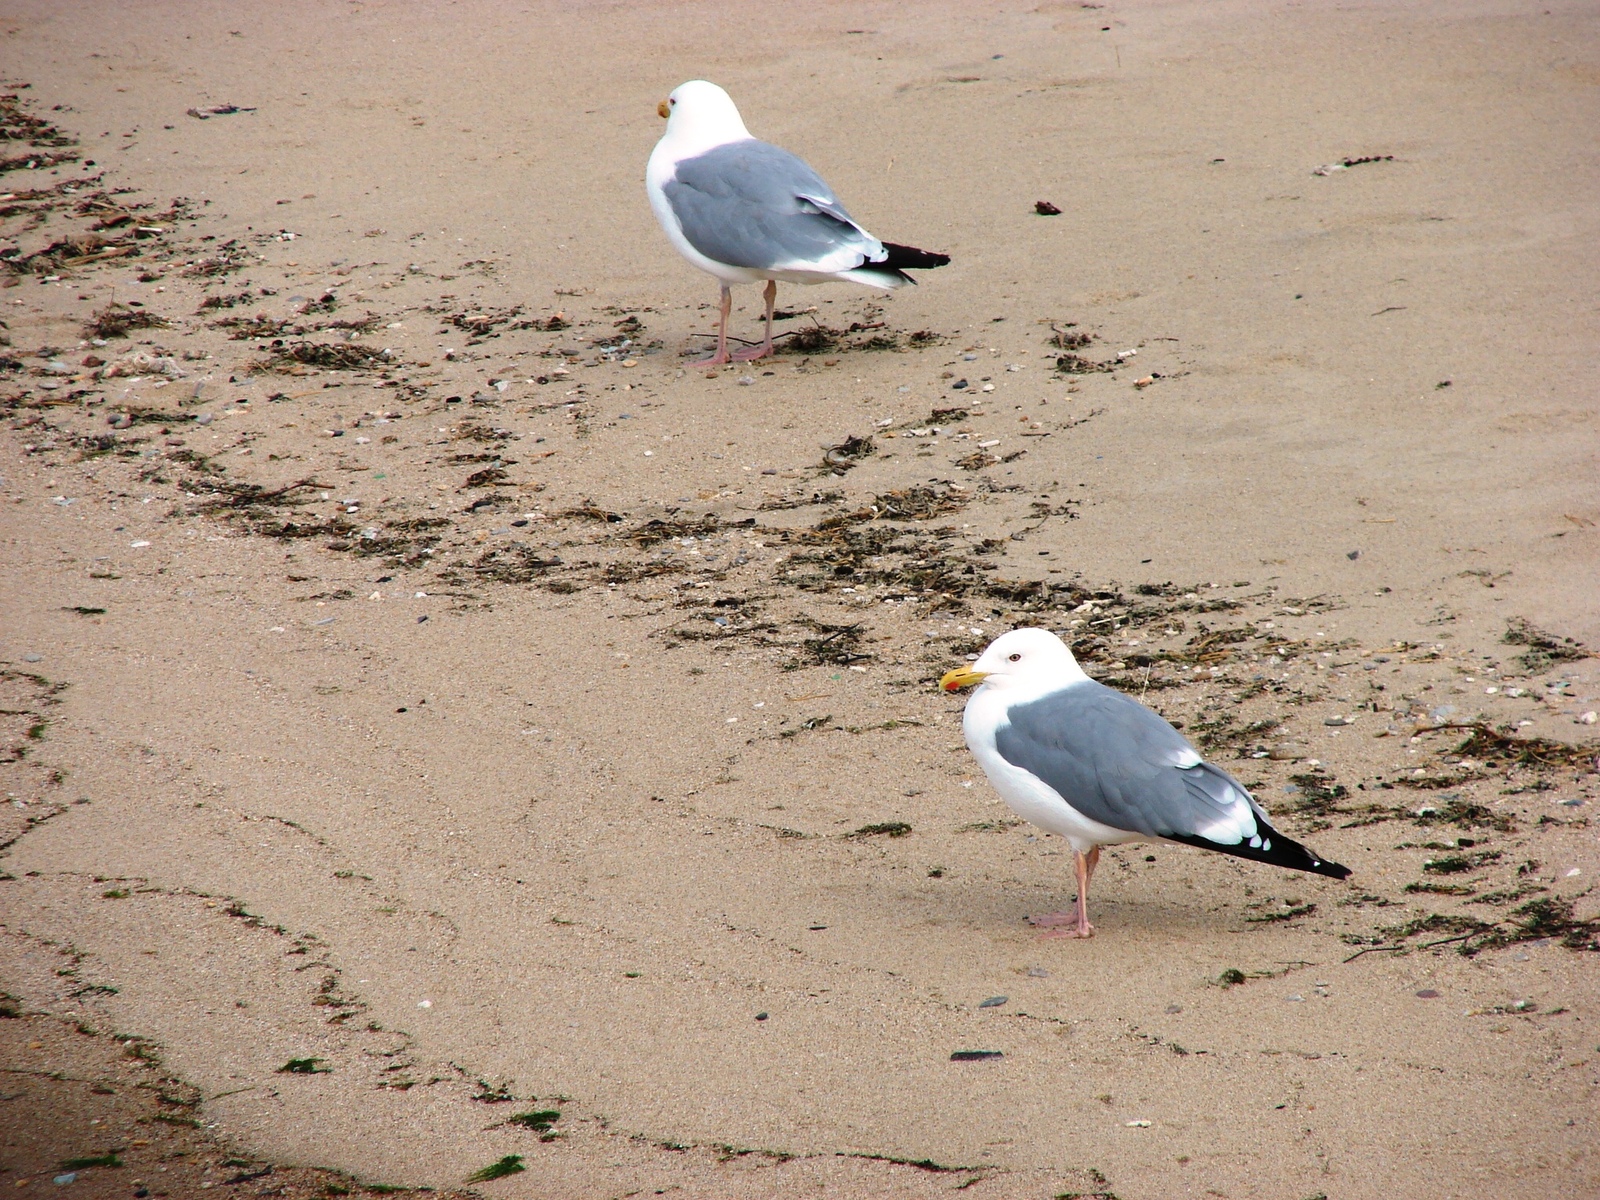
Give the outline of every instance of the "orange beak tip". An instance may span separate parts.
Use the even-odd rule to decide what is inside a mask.
[[[973,671],[970,666],[954,668],[942,676],[939,682],[939,686],[943,691],[953,693],[963,688],[981,683],[985,677],[985,673]]]
[[[657,109],[658,116],[666,120],[670,115],[670,109],[668,101],[664,100],[658,104]]]

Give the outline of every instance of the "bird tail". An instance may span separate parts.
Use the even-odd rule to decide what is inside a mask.
[[[880,287],[893,288],[916,282],[913,277],[905,273],[907,269],[929,269],[945,265],[951,261],[949,255],[886,242],[882,246],[886,252],[884,259],[873,262],[866,262],[844,274],[858,282]]]
[[[1257,817],[1257,822],[1261,837],[1261,845],[1253,846],[1247,841],[1229,844],[1215,841],[1196,835],[1163,835],[1169,840],[1272,865],[1342,879],[1349,877],[1353,871],[1343,865],[1320,858],[1303,845],[1273,830]]]

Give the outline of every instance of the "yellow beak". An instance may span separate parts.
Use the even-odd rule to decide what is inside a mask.
[[[962,688],[979,684],[987,677],[987,673],[974,670],[969,664],[951,670],[944,674],[939,681],[940,689],[947,692],[955,692]]]
[[[658,104],[657,111],[659,116],[664,119],[670,117],[670,107],[668,101],[663,100]]]

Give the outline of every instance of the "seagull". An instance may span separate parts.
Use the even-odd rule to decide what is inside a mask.
[[[1073,848],[1077,888],[1075,911],[1030,918],[1033,924],[1052,929],[1045,936],[1087,938],[1095,933],[1087,915],[1087,892],[1102,846],[1155,838],[1341,879],[1353,873],[1277,832],[1249,792],[1226,772],[1207,762],[1169,722],[1133,698],[1088,678],[1063,640],[1045,629],[1021,628],[996,638],[975,662],[946,672],[939,684],[946,692],[981,684],[966,705],[963,722],[966,743],[1011,809],[1030,823],[1065,838]]]
[[[773,353],[772,328],[777,281],[812,284],[830,280],[847,280],[886,290],[916,282],[904,271],[946,265],[950,256],[880,241],[855,222],[816,172],[795,155],[751,136],[728,92],[713,83],[697,80],[681,84],[657,108],[669,125],[647,162],[646,189],[652,208],[674,247],[692,264],[720,279],[720,318],[716,353],[695,365],[718,365],[734,361],[752,361]],[[759,347],[730,356],[726,344],[732,284],[765,281],[766,337]]]

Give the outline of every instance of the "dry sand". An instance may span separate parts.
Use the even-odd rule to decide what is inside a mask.
[[[646,6],[4,2],[5,69],[22,106],[76,143],[5,151],[70,157],[3,173],[5,372],[0,375],[5,842],[0,1180],[12,1195],[320,1195],[377,1183],[449,1190],[508,1155],[527,1170],[470,1187],[487,1196],[869,1196],[1571,1197],[1600,1193],[1594,724],[1600,690],[1595,411],[1600,15],[1589,3],[945,5]],[[1285,829],[1356,871],[1342,884],[1162,845],[1116,849],[1096,884],[1094,941],[1037,941],[1022,919],[1072,897],[1064,844],[1009,821],[959,742],[959,704],[931,682],[999,631],[1026,622],[1069,631],[1093,673],[1140,692],[1253,787]],[[782,330],[843,330],[834,346],[710,374],[682,366],[712,327],[715,285],[672,254],[641,194],[660,96],[696,75],[728,87],[754,131],[810,159],[872,230],[955,258],[888,300],[842,286],[781,290]],[[1057,371],[1056,332],[1086,335],[1087,374]],[[115,1152],[121,1162],[52,1187],[60,1162]],[[756,334],[757,291],[743,289],[734,332]],[[95,319],[164,321],[90,341]],[[852,461],[822,449],[871,434],[875,453]]]

